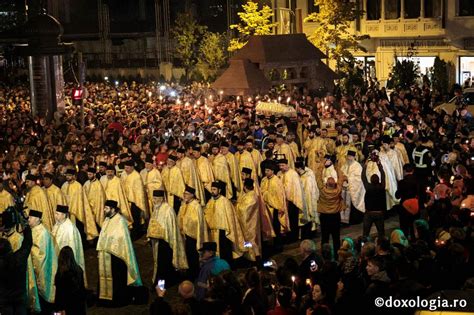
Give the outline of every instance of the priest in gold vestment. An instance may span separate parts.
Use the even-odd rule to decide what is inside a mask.
[[[176,162],[176,166],[181,169],[181,170],[185,184],[186,185],[195,189],[196,193],[196,197],[200,202],[202,206],[206,205],[204,191],[204,187],[201,182],[196,168],[193,160],[187,156],[186,157],[186,152],[184,148],[178,148],[177,151],[178,161]]]
[[[231,266],[234,258],[238,258],[243,255],[245,250],[243,233],[239,222],[236,216],[235,209],[229,199],[222,195],[226,188],[224,183],[218,181],[212,184],[212,198],[207,204],[204,211],[206,222],[209,229],[209,241],[217,243],[218,254],[220,258],[225,259]]]
[[[262,236],[264,241],[270,240],[275,237],[275,233],[273,229],[271,216],[265,204],[258,180],[253,182],[253,189],[256,194],[258,199],[259,199],[258,203],[259,207],[259,217]],[[244,183],[246,179],[252,179],[252,170],[248,168],[243,168],[241,176]]]
[[[277,134],[276,140],[276,144],[274,148],[274,153],[277,155],[286,156],[284,157],[288,160],[288,164],[290,168],[294,169],[294,164],[295,158],[293,154],[293,152],[291,148],[285,141],[285,139],[283,135],[279,134]]]
[[[316,231],[320,223],[319,218],[317,211],[318,207],[319,191],[316,180],[315,174],[309,167],[305,167],[304,161],[296,161],[295,166],[296,170],[300,176],[303,188],[305,203],[306,210],[308,214],[309,221],[308,225],[302,228],[301,239],[309,239],[313,238],[312,231]]]
[[[96,224],[101,227],[105,218],[103,209],[106,198],[105,190],[100,182],[97,178],[95,168],[89,168],[87,172],[88,180],[84,184],[83,188],[84,190],[95,220]]]
[[[50,173],[45,173],[43,176],[43,183],[44,189],[46,193],[52,210],[56,209],[58,205],[67,205],[65,196],[59,187],[54,184],[54,179],[55,181],[54,175]]]
[[[66,199],[72,221],[76,223],[81,234],[86,236],[87,240],[92,240],[98,236],[97,226],[96,225],[93,214],[85,193],[81,184],[75,180],[75,171],[69,168],[66,172],[66,177],[67,181],[62,185],[61,189],[66,197]]]
[[[222,155],[226,158],[229,168],[231,181],[232,185],[231,190],[232,188],[232,196],[234,196],[230,199],[236,200],[238,194],[241,190],[241,182],[239,166],[234,154],[229,151],[229,144],[226,142],[222,142],[221,145],[220,151]]]
[[[258,196],[254,189],[254,180],[250,178],[244,179],[244,188],[243,192],[238,198],[236,206],[236,213],[243,231],[245,243],[245,247],[249,250],[245,253],[245,257],[251,261],[256,261],[261,255],[261,229],[259,209],[259,203],[260,201]]]
[[[190,279],[195,279],[199,272],[200,263],[199,262],[199,255],[198,251],[208,239],[208,231],[202,207],[195,197],[195,190],[187,185],[184,194],[183,202],[177,217],[179,229],[184,238],[185,250],[189,268],[188,273]]]
[[[55,295],[55,287],[54,280],[57,269],[57,255],[55,248],[54,241],[50,233],[41,222],[42,213],[33,209],[30,209],[29,214],[28,223],[32,230],[33,246],[31,250],[31,256],[37,284],[39,296],[47,303],[41,302],[41,309],[44,311],[52,306],[45,304],[48,303],[54,303]]]
[[[133,219],[133,226],[132,235],[139,237],[142,226],[149,217],[148,203],[145,192],[145,188],[141,177],[139,173],[135,170],[135,162],[132,160],[125,162],[124,171],[121,176],[122,185],[123,185],[126,197],[129,203]]]
[[[282,251],[283,247],[281,236],[282,233],[286,233],[290,230],[288,213],[285,189],[281,180],[275,173],[278,171],[278,165],[273,161],[265,164],[265,176],[262,180],[261,185],[261,190],[263,198],[272,220],[273,229],[275,234],[274,243],[274,247],[276,251]]]
[[[167,200],[169,205],[178,213],[181,205],[181,201],[185,188],[185,184],[184,180],[183,175],[180,168],[175,165],[178,159],[175,155],[169,155],[167,162],[167,167],[163,169],[162,176],[165,188],[167,195]]]
[[[26,193],[24,205],[25,204],[27,215],[30,209],[32,209],[43,212],[42,221],[45,227],[50,231],[51,231],[54,224],[54,213],[52,209],[46,193],[41,187],[37,185],[38,178],[34,175],[30,174],[26,176],[26,187],[28,188],[28,192]]]
[[[140,171],[140,175],[145,186],[146,195],[149,206],[150,212],[153,207],[153,191],[158,190],[164,190],[163,182],[162,177],[160,172],[154,165],[153,155],[147,155],[145,159],[145,168]]]
[[[87,281],[84,255],[82,243],[81,236],[77,228],[71,221],[68,217],[69,210],[68,206],[58,205],[56,209],[55,216],[56,223],[55,224],[52,231],[52,235],[56,246],[55,250],[58,255],[63,247],[68,246],[72,249],[76,263],[82,268],[84,275],[84,280],[86,288],[87,286]]]
[[[127,224],[127,220],[119,213],[118,204],[115,200],[107,200],[104,207],[105,219],[97,243],[97,247],[99,263],[98,267],[99,271],[99,305],[118,307],[128,305],[131,301],[128,286],[142,286],[142,281],[140,275],[135,253],[131,240]]]
[[[27,263],[26,278],[26,283],[27,307],[33,312],[39,313],[41,310],[35,273],[33,266],[30,250],[28,250],[29,254]],[[9,242],[12,248],[13,252],[19,251],[21,247],[25,238],[30,238],[29,242],[32,242],[32,234],[31,230],[27,232],[25,230],[22,234],[17,231],[17,226],[14,221],[12,215],[4,215],[2,218],[2,222],[5,229],[4,234],[0,237],[6,238]],[[25,235],[26,232],[30,235]]]
[[[185,252],[183,239],[178,227],[177,220],[175,212],[164,199],[165,194],[163,190],[155,190],[153,193],[153,208],[147,232],[147,236],[151,241],[153,252],[154,264],[152,285],[156,286],[159,280],[165,280],[166,287],[171,287],[177,283],[178,276],[175,270],[183,270],[188,269],[188,265]]]
[[[108,200],[113,200],[118,203],[118,207],[122,216],[126,219],[129,227],[131,227],[133,222],[130,206],[126,197],[124,189],[120,180],[115,174],[116,171],[114,165],[108,165],[106,172],[106,179],[101,178],[101,182],[104,187],[106,198]]]
[[[200,180],[204,187],[205,201],[207,202],[211,197],[211,187],[214,180],[214,176],[212,166],[209,160],[205,157],[201,155],[201,147],[195,146],[193,149],[193,156],[195,160],[196,168],[199,175]]]
[[[14,201],[13,197],[8,191],[4,189],[3,179],[0,176],[0,214],[4,212],[5,210],[6,209],[11,206],[14,206]]]
[[[227,160],[225,156],[220,153],[220,147],[216,144],[211,145],[212,159],[212,167],[214,175],[215,181],[220,181],[226,184],[226,190],[223,194],[226,198],[231,199],[233,195],[231,174],[231,170]]]
[[[285,190],[285,195],[287,200],[290,229],[291,230],[288,236],[289,241],[293,242],[299,240],[299,227],[309,223],[309,216],[305,204],[303,188],[300,176],[294,169],[290,169],[286,158],[278,160],[280,171],[278,174],[281,180]]]

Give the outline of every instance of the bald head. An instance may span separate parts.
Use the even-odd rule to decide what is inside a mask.
[[[185,299],[186,299],[190,298],[194,296],[194,286],[192,282],[185,280],[187,281],[184,281],[179,285],[178,290],[179,294]]]

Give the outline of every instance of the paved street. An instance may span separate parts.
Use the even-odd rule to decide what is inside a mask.
[[[150,287],[153,269],[153,262],[151,249],[144,238],[134,242],[138,262],[143,282],[145,286]],[[97,307],[88,308],[88,314],[98,315],[106,314],[123,315],[130,314],[137,315],[148,314],[148,305],[130,305],[126,307],[114,309]],[[88,281],[91,289],[97,292],[97,285],[98,279],[97,270],[97,255],[95,249],[90,248],[85,251]],[[280,254],[274,256],[275,261],[279,264],[289,257],[293,257],[300,261],[298,243],[285,245],[284,251]],[[354,238],[360,236],[362,232],[362,224],[358,224],[352,226],[341,228],[341,238],[348,236]],[[393,216],[385,220],[386,235],[388,236],[391,231],[398,226],[398,216]],[[177,294],[176,287],[167,291],[167,296],[171,298]],[[376,233],[375,226],[373,226],[371,233]],[[317,237],[318,249],[320,248],[319,237]],[[154,296],[150,295],[150,302],[154,300]]]

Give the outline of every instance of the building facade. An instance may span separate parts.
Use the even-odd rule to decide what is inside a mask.
[[[438,57],[452,64],[451,82],[463,83],[467,78],[474,77],[474,0],[349,0],[357,3],[364,12],[363,18],[353,22],[351,28],[352,32],[361,35],[367,34],[371,37],[360,44],[367,49],[366,53],[356,52],[355,56],[364,66],[367,76],[378,79],[382,83],[386,82],[395,60],[395,54],[400,58],[406,58],[412,48],[415,52],[414,60],[419,63],[421,73],[426,74],[433,65],[434,59]],[[312,34],[317,26],[315,22],[303,22],[309,14],[318,10],[313,0],[274,0],[275,16],[278,23],[277,34],[288,31],[303,32],[308,35]]]

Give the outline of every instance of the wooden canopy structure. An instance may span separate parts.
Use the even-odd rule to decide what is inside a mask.
[[[239,59],[235,60],[230,60],[230,67],[211,85],[213,89],[222,90],[227,95],[251,95],[261,93],[267,93],[272,86],[270,82],[265,77],[262,71],[259,70],[257,66],[246,59]]]
[[[321,87],[332,88],[337,75],[326,65],[320,60],[327,57],[321,51],[308,41],[305,34],[289,34],[287,35],[269,35],[251,36],[247,44],[231,58],[231,65],[228,69],[236,65],[235,61],[242,60],[248,60],[258,68],[272,85],[280,85],[284,84],[290,88],[294,86],[302,86],[312,89],[317,89]],[[231,81],[237,81],[241,78],[234,76],[229,76],[226,83],[231,83]],[[220,77],[216,82],[223,86]],[[221,76],[228,75],[227,71]]]

